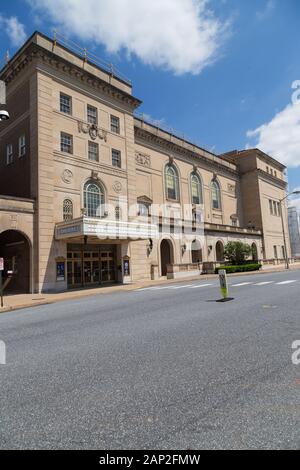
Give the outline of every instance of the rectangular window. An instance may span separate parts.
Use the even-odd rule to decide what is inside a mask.
[[[19,137],[19,157],[21,157],[25,155],[26,151],[26,140],[25,135],[23,135]]]
[[[73,138],[71,135],[61,132],[61,151],[67,153],[72,154],[73,152]]]
[[[121,168],[121,152],[118,150],[112,149],[112,166],[114,166],[120,168]]]
[[[280,202],[277,202],[277,211],[279,217],[281,214],[281,206]]]
[[[267,173],[269,173],[269,167],[267,165],[266,168]]]
[[[13,161],[13,148],[12,144],[7,144],[6,147],[6,164],[8,165],[12,163]]]
[[[62,93],[60,93],[60,111],[63,113],[71,115],[72,113],[72,98],[69,96]]]
[[[111,131],[115,133],[120,134],[120,119],[118,117],[111,115]]]
[[[97,108],[94,107],[90,105],[87,105],[87,122],[91,124],[96,125],[98,124],[98,115]]]
[[[270,200],[269,201],[270,214],[273,215],[273,202],[274,201]]]
[[[89,141],[88,144],[88,159],[94,161],[99,161],[99,147],[97,143]]]
[[[274,171],[274,175],[277,179],[277,173],[275,169]]]
[[[277,206],[276,201],[273,201],[273,211],[274,215],[278,215],[277,212]]]
[[[277,259],[278,257],[277,250],[277,246],[274,246],[274,258]]]

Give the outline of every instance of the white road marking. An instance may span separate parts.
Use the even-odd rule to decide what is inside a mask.
[[[191,286],[188,288],[193,289],[205,287],[211,286],[214,284],[203,284],[201,285]]]
[[[288,281],[278,282],[277,285],[284,285],[294,283],[298,281],[296,280],[286,280]]]
[[[266,281],[262,282],[254,284],[254,285],[258,286],[262,286],[274,283],[276,281]]]
[[[236,287],[248,285],[253,284],[253,282],[242,282],[244,283],[234,284],[230,286],[232,287]]]
[[[175,289],[181,289],[185,288],[192,287],[192,285],[186,285],[182,286],[173,286],[170,288]]]

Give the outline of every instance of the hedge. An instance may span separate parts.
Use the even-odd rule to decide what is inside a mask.
[[[224,270],[228,273],[246,272],[251,271],[255,271],[259,270],[262,266],[262,264],[258,263],[254,263],[250,264],[239,265],[225,266],[221,266],[215,269],[215,272],[217,275],[219,270]]]

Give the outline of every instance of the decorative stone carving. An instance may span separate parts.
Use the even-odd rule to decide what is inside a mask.
[[[99,179],[98,172],[94,170],[92,170],[91,173],[91,177],[93,180],[97,180]]]
[[[229,192],[234,194],[235,192],[235,185],[228,183],[228,190]]]
[[[89,135],[92,140],[96,140],[98,138],[97,137],[102,140],[107,141],[107,131],[100,129],[97,125],[88,123],[85,123],[81,121],[78,121],[78,128],[79,132],[81,132],[85,134],[89,134]]]
[[[151,157],[148,155],[138,152],[137,151],[135,155],[136,161],[136,163],[145,167],[151,168]]]
[[[113,185],[113,189],[116,193],[120,193],[122,190],[122,185],[119,181],[115,181]]]
[[[169,157],[169,163],[171,166],[174,162],[174,157],[175,156],[171,155]]]
[[[67,169],[66,168],[63,172],[61,177],[63,182],[67,183],[65,184],[70,184],[73,178],[73,174],[71,170]]]

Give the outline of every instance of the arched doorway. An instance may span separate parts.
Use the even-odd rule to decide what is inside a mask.
[[[192,263],[202,263],[202,248],[199,240],[194,239],[191,246],[192,254]]]
[[[167,274],[167,265],[172,263],[173,259],[173,249],[172,245],[170,241],[166,239],[163,239],[160,245],[160,249],[161,269],[161,276],[166,276]]]
[[[258,253],[257,246],[254,242],[251,247],[252,251],[252,259],[253,261],[257,261],[258,259]]]
[[[30,245],[28,240],[21,232],[14,230],[8,230],[0,233],[0,257],[4,258],[4,282],[8,275],[8,271],[13,271],[13,276],[4,291],[8,293],[30,293]]]
[[[219,240],[216,244],[216,260],[217,262],[221,262],[224,261],[224,246],[222,242],[220,241]]]

